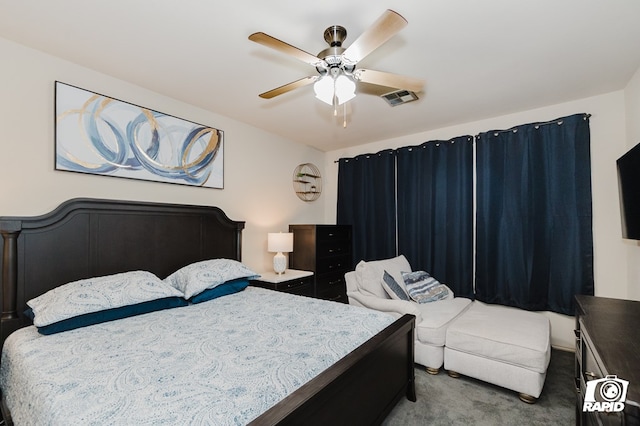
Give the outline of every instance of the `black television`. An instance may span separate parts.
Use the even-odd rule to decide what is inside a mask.
[[[640,240],[640,143],[639,143],[618,159],[617,164],[621,214],[622,218],[622,236],[627,239]]]

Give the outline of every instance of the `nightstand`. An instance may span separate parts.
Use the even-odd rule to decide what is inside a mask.
[[[262,272],[260,278],[250,281],[251,285],[268,289],[294,294],[311,297],[315,297],[314,280],[313,272],[309,271],[296,270],[292,269],[287,269],[284,274],[279,275],[272,271],[268,272]]]

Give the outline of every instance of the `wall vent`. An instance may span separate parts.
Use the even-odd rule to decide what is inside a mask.
[[[414,101],[418,99],[418,96],[414,92],[406,90],[400,90],[392,92],[381,95],[387,102],[391,107]]]

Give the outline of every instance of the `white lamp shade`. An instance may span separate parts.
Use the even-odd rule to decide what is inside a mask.
[[[334,80],[330,75],[325,75],[320,78],[314,85],[314,91],[317,98],[321,101],[333,106],[334,88]]]
[[[352,99],[356,96],[355,93],[356,85],[354,81],[345,75],[340,75],[336,78],[335,85],[335,92],[338,99],[338,105],[341,105],[346,102]]]
[[[293,233],[268,233],[268,251],[271,252],[281,253],[286,252],[293,252]]]
[[[318,99],[330,105],[334,105],[334,95],[337,99],[337,105],[341,105],[355,97],[356,84],[353,80],[344,74],[341,74],[334,78],[330,75],[322,76],[314,85],[314,91]]]

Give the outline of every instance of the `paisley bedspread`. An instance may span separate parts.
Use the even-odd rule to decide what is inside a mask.
[[[42,335],[32,326],[17,331],[8,338],[3,350],[0,372],[0,384],[15,425],[241,425],[249,422],[393,322],[394,318],[386,314],[352,306],[250,287],[242,292],[199,304],[165,310],[46,336]]]

